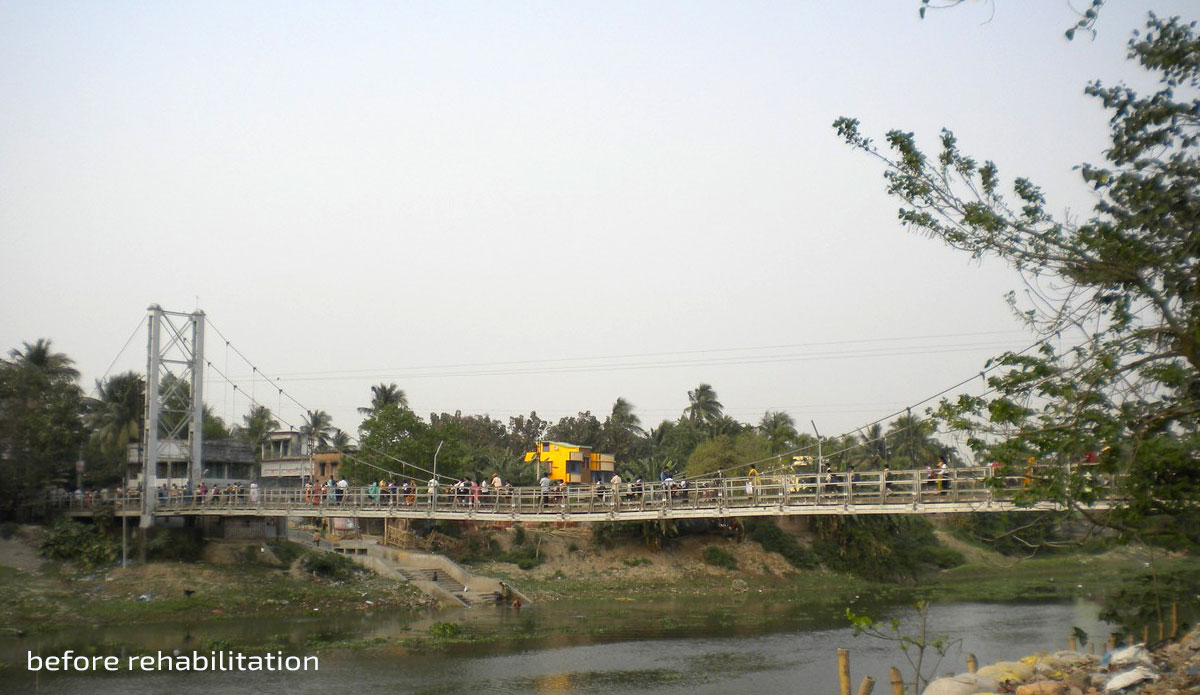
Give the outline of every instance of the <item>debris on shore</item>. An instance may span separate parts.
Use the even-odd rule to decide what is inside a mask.
[[[1200,692],[1200,628],[1193,630],[1179,640],[1150,650],[1142,643],[1120,648],[1100,656],[1070,651],[1040,654],[1009,662],[1000,662],[981,668],[976,672],[944,677],[933,681],[925,688],[922,695],[982,695],[1010,693],[1016,695],[1098,695],[1110,693],[1125,695],[1172,695]]]

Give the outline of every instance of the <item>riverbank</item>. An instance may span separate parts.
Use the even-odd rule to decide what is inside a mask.
[[[692,601],[728,610],[730,616],[746,613],[746,606],[766,604],[824,606],[830,615],[841,615],[845,607],[864,601],[902,603],[921,598],[939,601],[1002,601],[1086,598],[1102,603],[1116,586],[1146,572],[1150,561],[1161,571],[1180,569],[1200,572],[1200,561],[1125,547],[1098,555],[1068,554],[1017,561],[986,550],[966,549],[969,562],[953,569],[929,572],[920,582],[879,583],[824,569],[796,569],[777,553],[764,551],[758,543],[710,536],[688,537],[654,552],[633,541],[604,548],[590,542],[589,530],[561,529],[538,539],[539,564],[526,570],[511,562],[486,561],[473,564],[471,570],[510,582],[538,602],[607,601],[618,611],[655,602]],[[170,620],[183,616],[194,621],[250,616],[295,616],[317,612],[360,613],[371,611],[411,612],[432,607],[432,600],[408,586],[364,572],[344,579],[301,571],[296,556],[306,551],[295,544],[209,543],[202,562],[154,562],[141,566],[90,571],[39,559],[32,551],[32,529],[21,538],[0,542],[0,623],[11,633],[30,633],[74,625],[109,625]],[[723,566],[711,563],[715,547]],[[424,641],[429,635],[415,633],[413,640]]]
[[[20,535],[3,541],[0,554],[0,623],[8,635],[30,634],[75,625],[109,625],[166,621],[185,617],[193,622],[250,616],[285,616],[319,612],[410,611],[432,607],[433,601],[412,586],[381,578],[367,572],[320,573],[304,570],[301,559],[306,551],[293,543],[211,542],[205,549],[202,562],[154,562],[122,568],[84,569],[67,563],[43,560],[31,551],[37,529],[24,529]]]

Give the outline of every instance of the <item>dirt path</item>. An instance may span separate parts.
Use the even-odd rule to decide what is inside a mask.
[[[22,527],[13,537],[6,539],[0,539],[0,566],[8,567],[26,571],[35,571],[40,569],[43,561],[34,549],[33,538],[34,532],[31,527]]]

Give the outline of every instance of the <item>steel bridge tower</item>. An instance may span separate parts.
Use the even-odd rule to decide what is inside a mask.
[[[167,452],[177,453],[183,443],[187,442],[188,480],[193,488],[201,481],[203,470],[203,393],[205,313],[199,310],[190,314],[167,311],[153,303],[148,309],[148,355],[146,384],[142,508],[141,527],[151,526],[157,499],[158,485],[157,466],[160,460],[170,458]]]

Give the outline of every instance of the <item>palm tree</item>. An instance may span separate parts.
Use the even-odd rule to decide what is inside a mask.
[[[322,410],[308,411],[300,428],[300,433],[309,439],[314,447],[320,449],[328,448],[334,429],[331,417],[328,413]]]
[[[931,464],[935,461],[940,449],[940,443],[931,437],[935,425],[929,420],[924,420],[909,413],[898,417],[890,423],[887,436],[890,450],[893,455],[906,457],[912,466],[919,466],[923,464]]]
[[[757,428],[758,431],[770,441],[773,453],[777,453],[791,448],[798,434],[795,427],[795,421],[790,415],[782,411],[766,411]]]
[[[48,381],[74,380],[79,377],[79,372],[73,367],[74,361],[62,353],[52,352],[52,341],[48,339],[38,339],[32,344],[25,342],[23,350],[13,348],[10,352],[10,356],[17,367],[29,370]]]
[[[388,405],[396,405],[402,407],[408,407],[407,395],[396,383],[387,384],[381,383],[371,387],[372,397],[370,407],[358,407],[358,412],[363,415],[370,416],[379,409]]]
[[[704,424],[711,425],[719,421],[722,415],[723,406],[717,399],[717,394],[711,385],[702,382],[696,389],[688,392],[689,405],[685,410],[685,414],[690,421],[696,424]]]
[[[861,432],[861,440],[853,453],[852,459],[856,464],[868,469],[881,469],[889,457],[889,448],[882,424],[876,423],[871,425]]]
[[[280,425],[266,405],[253,405],[247,415],[243,416],[243,424],[238,431],[239,437],[251,445],[254,449],[256,458],[260,458],[262,445],[266,440],[270,432],[279,429]]]
[[[108,454],[125,452],[130,442],[140,440],[140,433],[145,404],[145,380],[140,374],[131,371],[112,376],[106,381],[97,381],[96,386],[98,397],[96,405],[89,418],[93,431],[91,435],[92,441],[99,445]]]
[[[639,437],[645,436],[647,432],[641,427],[640,418],[633,412],[634,407],[631,403],[622,397],[618,397],[613,406],[610,418],[613,427],[620,430]]]
[[[338,451],[344,451],[352,446],[351,438],[350,435],[340,428],[336,428],[330,442],[331,446]]]

